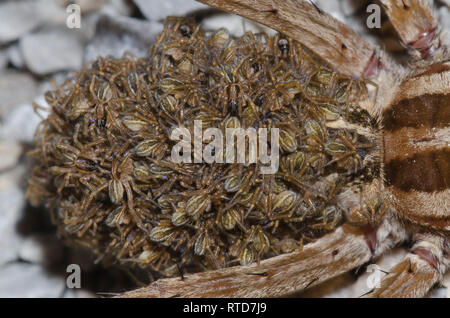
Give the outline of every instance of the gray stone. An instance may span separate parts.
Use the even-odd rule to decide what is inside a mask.
[[[18,255],[21,260],[32,263],[43,264],[45,261],[45,251],[43,246],[45,242],[50,242],[48,238],[41,236],[37,236],[36,235],[25,238],[19,248]]]
[[[348,16],[353,15],[362,9],[364,2],[360,0],[341,0],[340,3],[341,3],[341,7],[340,9],[344,16]]]
[[[33,139],[37,125],[40,123],[41,119],[35,112],[31,103],[24,103],[16,106],[2,118],[2,124],[0,127],[0,140],[6,140],[30,143]],[[46,107],[47,105],[43,96],[41,96],[35,100],[37,104]],[[41,116],[45,116],[44,112]]]
[[[5,49],[0,49],[0,70],[4,69],[7,65],[8,63],[8,59],[7,50]]]
[[[133,0],[136,5],[140,10],[145,17],[150,20],[157,21],[164,20],[168,16],[183,16],[187,14],[191,13],[197,10],[205,9],[209,8],[209,7],[196,1],[190,0]]]
[[[105,0],[99,0],[95,1],[89,0],[77,0],[73,2],[78,5],[79,5],[83,14],[90,13],[96,11],[97,11],[103,7],[107,1]]]
[[[438,15],[441,25],[444,29],[448,29],[445,31],[449,32],[450,30],[450,9],[447,7],[440,7],[438,11]]]
[[[446,298],[450,298],[450,272],[447,272],[444,276],[442,283],[442,284],[446,289]]]
[[[127,51],[137,56],[141,57],[146,55],[149,45],[156,40],[156,35],[161,32],[163,27],[161,23],[144,21],[132,18],[119,16],[103,15],[97,22],[95,35],[91,42],[87,46],[84,59],[85,62],[94,60],[99,56],[104,56],[121,57]]]
[[[21,188],[13,184],[14,183],[7,179],[11,173],[0,175],[0,231],[1,235],[0,244],[0,265],[16,260],[18,257],[18,253],[19,247],[22,241],[22,237],[16,231],[17,222],[20,220],[25,202],[24,194]],[[1,269],[0,271],[0,281],[2,278]]]
[[[65,281],[63,277],[53,276],[46,272],[40,265],[22,263],[16,262],[17,263],[7,264],[0,268],[0,297],[5,298],[21,297],[28,298],[54,298],[62,296],[65,288]]]
[[[440,0],[438,1],[445,5],[449,7],[450,7],[450,0]]]
[[[43,24],[48,25],[60,25],[64,24],[65,25],[67,17],[66,6],[64,6],[62,1],[54,0],[34,0],[37,4],[37,10],[36,14],[40,16]],[[91,1],[94,2],[96,1]]]
[[[0,100],[2,101],[0,104],[0,117],[2,117],[7,113],[9,109],[18,104],[29,102],[31,102],[35,96],[36,90],[36,83],[34,79],[28,74],[14,71],[6,71],[0,72]],[[5,124],[4,120],[2,124]]]
[[[19,158],[22,153],[22,146],[18,143],[8,140],[0,140],[0,172],[4,170],[10,169],[16,166]]]
[[[432,289],[431,289],[426,297],[427,298],[447,298],[447,288],[443,287],[436,287]]]
[[[17,39],[23,35],[37,27],[42,21],[42,17],[36,12],[39,10],[37,3],[30,1],[7,1],[9,2],[0,3],[0,44],[12,41]]]
[[[224,13],[219,13],[206,18],[202,21],[202,28],[206,30],[217,30],[221,28],[225,28],[232,34],[236,36],[242,36],[245,32],[250,31],[257,33],[264,31],[265,32],[272,33],[276,32],[265,26],[247,19],[241,17],[236,15]]]
[[[25,64],[22,54],[22,53],[17,43],[10,45],[7,50],[8,61],[12,64],[15,68],[20,69],[24,68]]]
[[[42,30],[38,32],[25,35],[20,41],[20,48],[25,61],[26,66],[35,74],[43,75],[62,70],[76,70],[80,68],[82,64],[83,52],[83,44],[75,29],[69,29],[62,27],[60,28],[53,28]]]
[[[132,4],[127,1],[129,0],[110,0],[98,11],[102,14],[108,14],[116,16],[130,16],[135,8]]]
[[[97,296],[93,293],[89,291],[82,289],[69,289],[67,288],[64,293],[63,296],[63,298],[96,298]]]

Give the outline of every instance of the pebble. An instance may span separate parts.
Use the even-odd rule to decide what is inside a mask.
[[[5,49],[0,49],[0,71],[6,67],[8,63],[8,59],[7,50]]]
[[[340,10],[344,16],[348,17],[348,16],[356,14],[357,12],[361,10],[364,3],[363,1],[359,0],[341,0],[340,3],[341,3]]]
[[[133,0],[136,5],[142,13],[146,18],[152,21],[160,21],[164,20],[168,16],[184,16],[197,10],[210,8],[210,7],[193,0]]]
[[[97,296],[93,293],[87,290],[80,288],[82,289],[71,289],[67,288],[64,293],[63,296],[63,298],[97,298]]]
[[[68,29],[64,27],[47,29],[34,33],[28,34],[20,39],[20,48],[26,65],[34,74],[43,75],[62,70],[77,70],[82,66],[83,52],[83,44],[75,29]]]
[[[98,11],[102,14],[108,14],[116,16],[128,16],[132,15],[135,8],[131,1],[127,0],[110,0]],[[92,2],[91,0],[87,0],[87,1]]]
[[[21,50],[20,49],[18,43],[14,43],[9,46],[7,50],[7,54],[8,60],[11,64],[13,66],[18,69],[23,69],[25,65]]]
[[[68,15],[66,11],[66,6],[64,6],[62,1],[48,0],[34,0],[36,3],[37,10],[35,14],[41,17],[42,23],[46,25],[62,25],[66,23],[67,17]],[[95,0],[91,2],[96,2]]]
[[[84,14],[93,12],[97,11],[103,7],[107,1],[105,0],[99,0],[95,1],[89,0],[77,0],[73,3],[79,5],[82,13]]]
[[[32,143],[37,125],[41,122],[41,118],[36,114],[31,103],[25,103],[16,106],[3,117],[1,126],[0,127],[0,139],[19,142]],[[36,103],[41,106],[47,107],[44,97],[41,96],[36,99]]]
[[[241,17],[236,15],[232,15],[224,13],[220,13],[206,18],[202,21],[202,28],[205,30],[217,30],[221,28],[225,28],[232,34],[236,36],[242,36],[246,32],[250,31],[256,33],[262,32],[262,31],[273,34],[275,31],[263,25]]]
[[[450,10],[448,7],[444,7],[439,8],[438,12],[439,20],[441,24],[441,27],[447,30],[447,32],[450,32]]]
[[[0,100],[2,101],[0,104],[0,117],[2,117],[14,106],[22,103],[31,102],[35,96],[37,86],[36,82],[30,74],[9,70],[5,70],[0,73]],[[5,121],[3,120],[2,124],[5,124]]]
[[[0,3],[0,44],[2,44],[13,41],[40,25],[42,21],[42,17],[36,13],[38,10],[38,4],[30,1],[9,1]]]
[[[439,0],[439,2],[441,2],[443,4],[448,5],[446,6],[450,7],[450,0]]]
[[[100,17],[97,23],[95,36],[88,45],[85,52],[84,61],[86,62],[95,60],[99,56],[104,56],[121,57],[127,51],[139,57],[145,56],[150,44],[155,41],[156,37],[163,29],[163,25],[158,22],[150,22],[122,16],[113,16],[108,14]]]
[[[0,297],[5,298],[14,298],[18,297],[25,298],[54,298],[62,296],[65,288],[65,281],[62,277],[50,275],[41,265],[16,262],[0,267]]]
[[[0,231],[1,235],[0,244],[0,267],[9,262],[16,260],[18,257],[18,251],[23,239],[16,231],[16,227],[18,222],[22,216],[22,211],[25,204],[25,200],[23,190],[16,185],[13,185],[11,181],[7,179],[9,174],[2,173],[0,176]],[[3,275],[0,269],[0,281]],[[0,286],[0,294],[2,289]]]
[[[18,255],[21,260],[31,263],[40,264],[45,264],[45,253],[43,244],[50,241],[41,235],[32,235],[32,236],[25,238],[19,248]]]
[[[0,140],[0,172],[5,170],[10,169],[16,166],[19,158],[22,153],[22,147],[19,143],[11,141],[12,140]]]
[[[450,298],[450,272],[447,272],[444,276],[444,278],[442,284],[446,289],[446,298]]]

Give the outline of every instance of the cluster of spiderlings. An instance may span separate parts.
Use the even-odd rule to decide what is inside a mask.
[[[356,123],[373,121],[367,112],[355,111],[356,102],[368,93],[364,81],[337,74],[327,69],[300,45],[278,34],[274,36],[247,33],[241,37],[233,37],[224,29],[208,34],[188,20],[169,19],[163,32],[144,58],[127,55],[122,58],[100,58],[80,71],[55,90],[45,95],[50,108],[48,118],[41,123],[36,135],[36,147],[31,154],[38,159],[29,184],[27,196],[34,204],[46,203],[61,236],[89,247],[101,256],[123,263],[138,265],[157,275],[172,276],[177,274],[180,267],[195,270],[213,269],[238,264],[244,265],[296,249],[305,240],[313,239],[334,228],[343,221],[343,214],[336,201],[336,197],[345,185],[353,181],[364,168],[364,155],[372,145],[371,141],[350,129],[332,129],[327,123],[343,120]],[[194,120],[203,120],[203,127],[280,128],[280,168],[274,175],[258,174],[258,164],[175,164],[171,159],[171,148],[177,143],[169,138],[172,128],[183,126],[192,130]]]

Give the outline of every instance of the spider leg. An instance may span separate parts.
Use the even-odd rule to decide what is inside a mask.
[[[239,266],[193,274],[185,275],[183,280],[176,278],[161,279],[146,287],[123,294],[122,297],[270,297],[291,294],[322,282],[363,264],[371,259],[372,253],[366,241],[364,233],[358,228],[345,225],[315,242],[305,246],[302,250],[278,256],[247,266]]]
[[[410,55],[418,59],[423,59],[433,55],[440,44],[438,37],[438,24],[437,20],[434,16],[432,6],[428,0],[415,0],[403,1],[381,0],[381,1],[390,20],[404,45],[408,47]]]
[[[445,246],[445,239],[438,236],[427,235],[427,236],[419,234],[415,236],[416,242],[410,252],[403,261],[398,264],[391,269],[389,274],[382,280],[379,287],[372,290],[364,297],[375,298],[383,298],[387,297],[391,298],[424,297],[434,284],[438,282],[447,269],[445,263],[445,258],[444,254]]]
[[[322,58],[331,68],[343,74],[357,77],[373,75],[378,67],[378,59],[375,54],[375,50],[373,46],[358,34],[326,13],[320,10],[308,1],[300,0],[261,0],[257,1],[251,0],[197,0],[200,2],[225,11],[242,16],[263,24],[291,37],[302,44]]]

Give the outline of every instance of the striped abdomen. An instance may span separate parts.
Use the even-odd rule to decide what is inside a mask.
[[[398,211],[406,218],[416,223],[448,231],[450,230],[450,71],[448,65],[443,64],[433,66],[427,71],[421,74],[407,78],[401,85],[398,94],[390,107],[383,112],[384,136],[384,162],[385,182],[393,196],[393,203]]]

